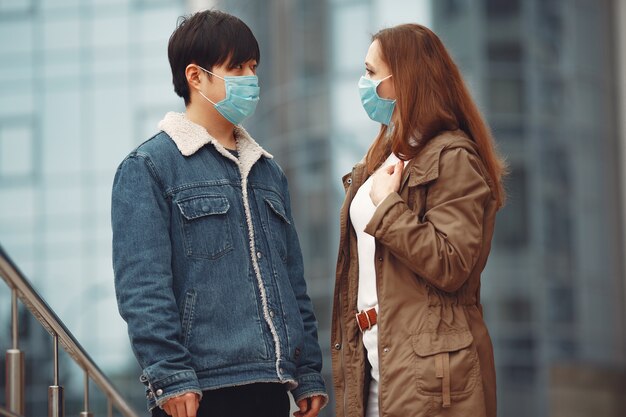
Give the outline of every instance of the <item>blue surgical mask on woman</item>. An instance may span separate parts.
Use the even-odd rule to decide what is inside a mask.
[[[224,80],[225,84],[226,95],[224,99],[216,103],[211,100],[207,97],[199,90],[200,95],[210,102],[222,116],[235,125],[239,124],[254,113],[259,100],[260,90],[258,83],[258,78],[256,75],[248,76],[228,76],[222,77],[202,67],[198,66],[202,70],[220,79]]]
[[[379,80],[374,80],[362,76],[359,81],[359,90],[362,104],[370,119],[388,126],[391,120],[392,114],[397,100],[385,99],[380,97],[377,92],[378,85],[383,81],[391,77],[392,75],[386,77]]]

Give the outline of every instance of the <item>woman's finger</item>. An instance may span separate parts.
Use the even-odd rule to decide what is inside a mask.
[[[404,161],[399,161],[398,163],[393,166],[394,170],[393,175],[394,179],[399,183],[399,182],[401,178],[404,166]]]

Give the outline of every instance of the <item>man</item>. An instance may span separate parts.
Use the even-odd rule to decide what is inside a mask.
[[[186,113],[168,113],[159,124],[160,132],[129,154],[116,171],[112,197],[113,259],[117,300],[121,316],[127,321],[132,348],[143,370],[140,380],[145,384],[149,408],[154,416],[192,417],[199,416],[288,416],[289,410],[288,389],[298,405],[297,417],[315,417],[328,400],[321,373],[321,353],[317,339],[317,325],[304,279],[301,252],[291,212],[286,177],[271,155],[259,146],[239,124],[253,113],[260,96],[256,71],[260,56],[258,44],[250,29],[237,17],[218,11],[204,11],[182,19],[169,41],[168,52],[175,92],[185,100]]]

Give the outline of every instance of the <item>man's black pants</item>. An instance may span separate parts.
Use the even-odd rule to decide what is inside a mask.
[[[290,401],[284,385],[276,383],[255,383],[246,385],[203,391],[203,396],[200,402],[197,417],[289,417]],[[168,417],[164,410],[157,407],[152,410],[152,417]]]

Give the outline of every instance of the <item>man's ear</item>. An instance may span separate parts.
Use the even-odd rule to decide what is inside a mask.
[[[200,85],[200,76],[202,71],[197,65],[193,64],[189,64],[185,70],[185,75],[189,86],[195,89],[198,89]]]

